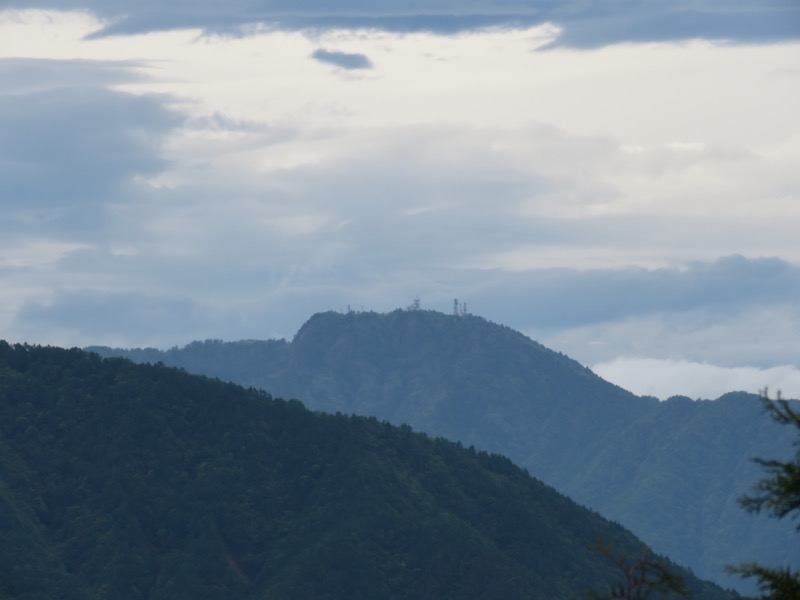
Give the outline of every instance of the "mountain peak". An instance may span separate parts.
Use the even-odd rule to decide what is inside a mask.
[[[516,331],[472,315],[449,315],[427,310],[398,310],[383,314],[371,312],[321,313],[309,318],[291,342],[263,342],[252,347],[233,344],[192,346],[161,359],[166,363],[266,390],[281,397],[300,398],[308,407],[325,412],[366,415],[507,456],[545,482],[640,534],[655,550],[675,557],[704,575],[730,587],[741,582],[724,573],[724,565],[745,562],[756,556],[781,565],[798,544],[778,523],[752,517],[740,509],[737,500],[760,475],[750,458],[781,456],[791,449],[791,441],[763,415],[757,395],[732,394],[715,401],[699,402],[678,398],[665,402],[636,396],[604,380],[571,358],[547,348]]]

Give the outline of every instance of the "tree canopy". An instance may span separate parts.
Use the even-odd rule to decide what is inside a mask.
[[[0,597],[19,599],[218,598],[243,599],[515,599],[576,597],[609,581],[615,570],[591,550],[593,540],[604,539],[631,554],[641,545],[630,533],[549,488],[503,457],[369,418],[309,412],[300,402],[278,400],[267,394],[157,365],[136,365],[124,359],[103,359],[83,351],[0,344]],[[683,572],[697,600],[723,600],[730,595]]]
[[[797,428],[796,453],[792,460],[782,460],[758,458],[754,459],[769,475],[758,483],[751,494],[742,498],[741,503],[746,510],[753,513],[765,512],[779,519],[787,517],[794,519],[800,518],[800,413],[786,400],[781,398],[780,391],[776,400],[770,400],[766,387],[762,393],[763,406],[774,420],[782,425]],[[800,596],[800,571],[794,570],[790,566],[776,567],[765,566],[756,562],[751,562],[730,569],[747,578],[755,578],[763,597],[772,600],[797,600]],[[800,533],[800,522],[795,528]]]

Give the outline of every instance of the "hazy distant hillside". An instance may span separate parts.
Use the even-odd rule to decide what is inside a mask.
[[[144,366],[121,360],[103,360],[77,350],[0,345],[0,598],[24,599],[240,598],[245,599],[517,599],[578,597],[617,578],[616,569],[590,548],[599,538],[634,556],[641,547],[631,534],[535,480],[506,459],[370,419],[312,413],[297,402],[274,400],[266,394],[156,366]],[[728,594],[683,572],[697,600],[723,600]]]
[[[120,353],[136,360],[159,361],[303,400],[312,409],[371,415],[512,457],[541,479],[605,515],[628,526],[657,549],[692,567],[700,575],[745,590],[740,579],[724,574],[724,565],[757,558],[767,563],[784,564],[800,556],[797,538],[785,524],[746,514],[736,501],[761,475],[750,459],[755,456],[787,456],[791,450],[790,432],[775,425],[762,412],[756,395],[737,393],[701,403],[678,397],[666,402],[637,397],[605,381],[570,358],[550,350],[512,330],[472,316],[456,317],[428,311],[397,311],[389,314],[361,313],[314,315],[291,341],[201,342],[163,352],[152,350],[120,351],[98,348],[104,354]]]

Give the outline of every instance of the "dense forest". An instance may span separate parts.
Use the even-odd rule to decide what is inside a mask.
[[[313,316],[290,342],[280,340],[231,342],[207,341],[165,351],[94,349],[106,355],[122,354],[138,361],[161,362],[262,389],[287,398],[299,398],[312,409],[373,416],[507,456],[550,485],[629,528],[656,549],[693,568],[699,575],[742,590],[755,589],[725,571],[725,566],[758,557],[770,564],[789,564],[800,555],[800,543],[788,528],[765,516],[748,515],[737,502],[762,475],[752,457],[792,455],[791,433],[764,414],[757,394],[735,392],[713,401],[696,401],[678,396],[665,402],[638,397],[603,380],[578,363],[510,329],[471,315],[454,316],[428,311],[397,311],[390,313],[326,313]]]
[[[138,365],[123,359],[103,359],[83,351],[0,344],[0,599],[238,598],[311,599],[484,599],[576,598],[619,577],[616,567],[591,548],[598,539],[624,554],[638,556],[642,545],[630,533],[541,483],[503,457],[369,418],[310,412],[300,402],[275,399],[268,394],[158,365]],[[679,570],[697,600],[723,599],[730,595]]]

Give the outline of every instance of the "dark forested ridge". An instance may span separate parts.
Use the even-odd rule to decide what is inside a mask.
[[[696,573],[729,586],[743,586],[740,579],[726,574],[723,567],[757,557],[769,564],[790,564],[800,553],[797,538],[777,521],[745,514],[737,501],[761,475],[751,458],[788,456],[791,451],[791,436],[763,414],[757,395],[734,392],[714,401],[697,402],[683,397],[660,402],[653,398],[641,398],[607,382],[568,357],[548,349],[517,332],[472,316],[450,316],[428,311],[396,311],[392,313],[326,313],[313,316],[291,341],[199,342],[167,351],[94,349],[104,354],[123,354],[137,361],[158,361],[302,400],[312,409],[371,415],[511,457],[545,482],[628,527],[655,548],[692,567]]]
[[[0,598],[29,599],[242,598],[307,599],[488,599],[575,598],[616,578],[615,570],[590,547],[599,538],[635,556],[640,546],[630,533],[535,480],[508,459],[367,418],[310,412],[298,402],[277,400],[266,394],[160,366],[137,365],[122,359],[103,359],[83,351],[0,344]],[[698,600],[723,599],[729,594],[683,573]]]

